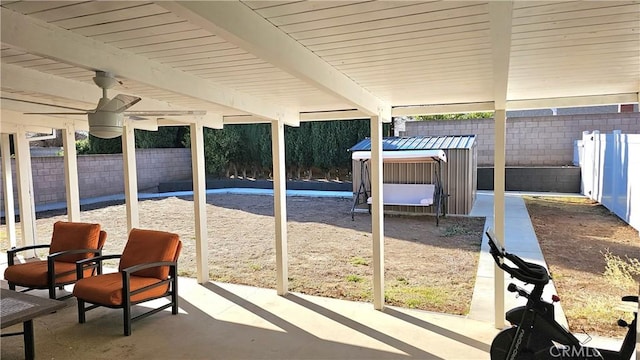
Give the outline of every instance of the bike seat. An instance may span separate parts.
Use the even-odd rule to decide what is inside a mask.
[[[635,295],[630,295],[628,296],[623,296],[622,299],[623,302],[633,302],[638,303],[639,301],[639,297]]]

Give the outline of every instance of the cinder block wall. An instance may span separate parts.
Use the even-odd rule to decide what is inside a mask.
[[[136,149],[138,191],[152,190],[156,188],[161,181],[166,181],[190,179],[192,175],[190,149],[178,148],[170,149]],[[122,154],[114,154],[112,155],[78,155],[78,170],[80,198],[87,198],[124,193],[124,175]],[[35,157],[31,158],[33,175],[35,204],[40,205],[66,201],[64,166],[64,157],[57,156],[55,157]],[[14,195],[17,207],[17,185],[15,175],[15,160],[12,160]],[[4,202],[2,190],[0,191],[0,204]]]
[[[506,166],[559,166],[572,164],[574,148],[574,141],[582,138],[582,132],[598,130],[602,132],[611,132],[615,130],[620,130],[624,133],[640,133],[640,113],[614,113],[610,114],[568,115],[541,117],[528,117],[508,118],[506,129]],[[476,119],[474,120],[454,121],[450,120],[405,122],[405,136],[436,135],[462,135],[475,134],[478,147],[478,166],[493,166],[494,138],[494,119]]]

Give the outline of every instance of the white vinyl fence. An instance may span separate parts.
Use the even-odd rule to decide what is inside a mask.
[[[624,134],[617,130],[612,133],[602,134],[597,131],[590,133],[584,131],[582,141],[577,141],[577,153],[581,167],[582,187],[582,193],[592,199],[602,204],[640,232],[640,134]]]

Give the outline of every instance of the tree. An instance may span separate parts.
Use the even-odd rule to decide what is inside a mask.
[[[183,148],[183,140],[188,128],[185,126],[174,127],[162,126],[164,127],[159,127],[157,131],[148,131],[136,129],[135,134],[136,148]]]
[[[239,138],[236,133],[230,132],[231,131],[226,132],[222,129],[216,129],[204,128],[203,134],[204,144],[205,169],[206,173],[219,177],[223,175],[229,162],[229,155],[232,151]],[[184,144],[189,145],[190,148],[190,132],[185,138]]]
[[[333,171],[337,174],[349,173],[351,166],[351,161],[348,149],[369,134],[369,120],[353,120],[347,121],[306,122],[297,127],[285,127],[285,160],[287,173],[300,179],[306,170],[308,178],[313,178],[313,168],[322,170],[327,178],[331,178]],[[221,130],[205,130],[205,155],[208,173],[218,176],[234,174],[237,178],[239,171],[246,179],[248,170],[254,178],[271,176],[272,169],[271,126],[267,124],[246,124],[242,125],[227,125]]]

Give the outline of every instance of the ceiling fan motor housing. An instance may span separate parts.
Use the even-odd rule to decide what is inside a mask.
[[[96,75],[93,79],[94,83],[98,86],[103,89],[109,89],[113,87],[120,82],[111,74],[112,73],[101,71],[96,71]]]
[[[106,111],[96,111],[98,112],[88,114],[89,131],[92,136],[108,139],[117,137],[122,135],[123,121],[124,118],[123,113],[110,112]]]

